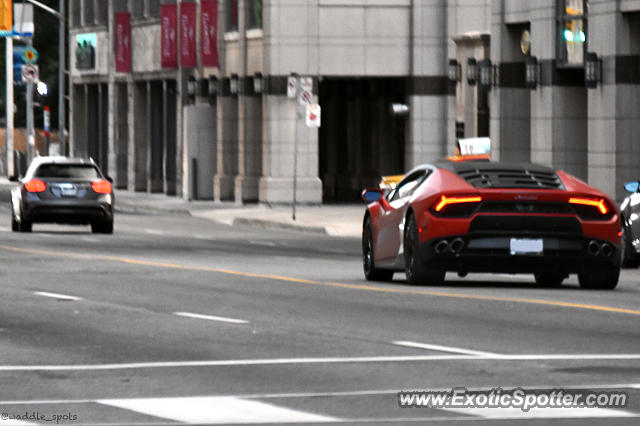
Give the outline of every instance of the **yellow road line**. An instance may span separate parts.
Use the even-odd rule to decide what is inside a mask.
[[[181,270],[209,272],[253,278],[257,278],[289,282],[313,285],[318,285],[357,290],[371,291],[385,293],[406,294],[452,298],[531,304],[599,311],[635,315],[640,315],[640,310],[597,305],[539,299],[475,295],[414,289],[377,287],[378,286],[328,282],[269,274],[245,272],[219,268],[189,266],[185,265],[144,260],[113,256],[85,254],[79,253],[66,253],[37,249],[28,249],[4,245],[0,245],[0,249],[16,252],[58,257],[78,259],[110,261],[145,266]]]

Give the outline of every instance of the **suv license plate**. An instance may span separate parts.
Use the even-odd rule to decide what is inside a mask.
[[[543,239],[528,239],[510,238],[510,255],[541,255],[543,252]]]

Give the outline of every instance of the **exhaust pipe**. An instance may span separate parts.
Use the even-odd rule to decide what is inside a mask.
[[[434,250],[436,253],[437,254],[442,254],[449,246],[449,242],[448,244],[447,240],[441,240],[435,245]]]
[[[593,256],[598,256],[600,253],[600,247],[596,241],[592,240],[588,243],[587,249],[589,254]]]
[[[463,249],[465,244],[463,239],[459,238],[455,238],[451,243],[449,247],[451,251],[455,254],[456,254],[460,253],[462,249]]]
[[[613,253],[613,249],[611,245],[607,243],[603,243],[601,247],[601,254],[606,257],[610,257]]]

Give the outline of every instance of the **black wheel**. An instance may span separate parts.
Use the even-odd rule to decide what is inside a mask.
[[[585,289],[597,289],[610,290],[616,287],[619,279],[620,269],[620,265],[616,266],[610,266],[594,267],[590,268],[584,272],[578,274],[580,286]]]
[[[108,221],[92,223],[91,228],[93,233],[108,234],[112,234],[113,232],[113,220],[108,220]]]
[[[438,285],[444,282],[446,271],[431,265],[424,265],[419,258],[419,246],[418,231],[414,216],[411,213],[407,218],[405,227],[404,240],[404,246],[405,268],[406,278],[408,283],[414,285]]]
[[[637,268],[640,264],[640,257],[634,254],[634,250],[631,244],[629,237],[629,233],[623,224],[622,230],[623,234],[621,238],[621,251],[622,267]]]
[[[22,219],[20,223],[19,221],[18,227],[18,231],[21,232],[27,233],[32,232],[32,223],[29,221],[23,218]]]
[[[547,287],[559,287],[567,276],[567,274],[561,273],[548,272],[546,273],[538,273],[534,274],[535,279],[536,283],[540,286]]]
[[[15,216],[14,209],[13,211],[13,206],[11,206],[11,228],[13,232],[18,232],[20,229],[20,225]]]
[[[370,281],[391,281],[393,276],[394,272],[390,270],[383,270],[375,267],[374,258],[373,235],[371,221],[369,217],[367,217],[364,224],[362,241],[363,257],[363,268],[366,279]]]

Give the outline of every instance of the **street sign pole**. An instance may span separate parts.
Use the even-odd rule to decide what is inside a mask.
[[[26,86],[27,93],[26,106],[26,116],[27,138],[27,164],[31,164],[30,163],[34,156],[35,142],[34,133],[33,110],[33,81],[29,79]],[[32,45],[32,41],[29,37],[27,44],[30,48]]]
[[[297,188],[297,173],[298,151],[298,135],[299,107],[300,85],[300,78],[296,73],[295,78],[295,82],[296,88],[295,93],[296,95],[294,100],[295,108],[295,117],[294,144],[294,152],[293,175],[293,190],[292,213],[292,218],[295,222],[296,218]]]
[[[5,143],[6,153],[7,175],[8,177],[15,176],[14,152],[14,92],[13,69],[13,40],[10,36],[5,38],[6,50],[6,109],[6,145]]]

